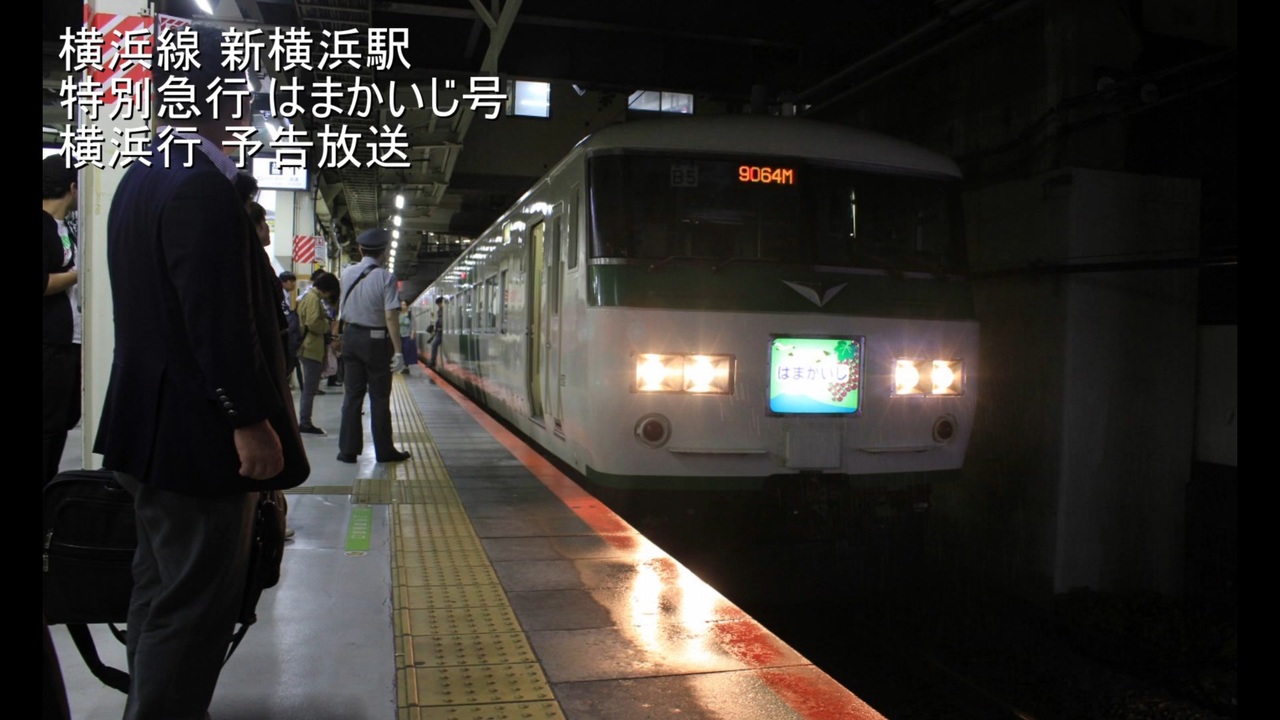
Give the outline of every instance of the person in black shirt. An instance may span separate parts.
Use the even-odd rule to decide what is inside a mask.
[[[68,433],[81,419],[81,334],[76,240],[66,216],[78,205],[77,172],[67,166],[67,158],[60,154],[43,159],[43,258],[44,272],[43,327],[43,471],[46,484],[57,474]]]

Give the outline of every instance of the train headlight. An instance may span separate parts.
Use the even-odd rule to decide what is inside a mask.
[[[960,395],[962,386],[962,362],[955,360],[934,360],[931,373],[932,387],[932,395]]]
[[[685,358],[684,373],[684,390],[691,393],[708,394],[732,394],[732,356],[724,355],[690,355]]]
[[[636,389],[641,392],[677,392],[682,389],[683,369],[683,357],[679,355],[671,355],[647,353],[637,356],[635,371],[635,379]]]
[[[928,363],[912,359],[900,358],[895,360],[893,395],[900,396],[918,395],[923,396],[954,396],[962,394],[963,382],[963,362],[958,360],[933,360]],[[928,379],[923,382],[922,369],[928,369]]]
[[[698,354],[674,354],[644,353],[636,355],[635,366],[634,389],[639,392],[684,392],[694,394],[733,394],[734,357],[730,355]]]
[[[918,394],[920,377],[915,360],[899,359],[895,361],[894,380],[894,395]]]

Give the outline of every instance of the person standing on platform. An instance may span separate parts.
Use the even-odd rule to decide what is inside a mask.
[[[292,298],[297,286],[297,279],[295,273],[285,270],[278,275],[281,284],[283,296],[281,310],[286,319],[287,327],[285,346],[286,350],[287,374],[296,374],[298,388],[302,388],[304,381],[304,375],[299,361],[300,355],[300,349],[303,339],[303,333],[298,311],[293,304]]]
[[[324,386],[333,388],[342,387],[343,365],[341,349],[341,340],[337,318],[338,298],[336,294],[331,298],[321,298],[324,311],[330,322],[330,330],[325,336],[325,353],[324,368],[321,377],[327,380]],[[322,276],[330,273],[322,269],[318,269],[313,273],[312,280],[313,285]],[[316,390],[319,396],[327,393],[323,390]],[[335,280],[340,281],[340,276],[335,275]]]
[[[442,295],[435,298],[435,307],[434,320],[432,324],[433,334],[430,341],[430,354],[429,365],[432,370],[436,369],[439,349],[442,342],[444,318],[444,299]]]
[[[404,368],[401,373],[407,375],[411,375],[409,366],[418,362],[416,343],[413,337],[412,322],[408,303],[402,300],[400,305],[399,330],[401,338],[402,352],[406,359]]]
[[[68,159],[60,154],[43,159],[43,256],[44,278],[43,303],[43,441],[42,445],[43,483],[47,484],[58,472],[68,433],[79,422],[81,415],[81,347],[82,329],[78,287],[77,244],[67,217],[78,206],[77,171],[66,166]]]
[[[396,449],[393,445],[390,406],[392,375],[405,368],[399,328],[400,301],[395,274],[381,266],[391,235],[386,229],[365,230],[356,240],[362,255],[362,261],[348,267],[342,272],[339,317],[342,328],[342,348],[344,360],[344,393],[337,460],[354,464],[363,449],[362,409],[367,390],[370,400],[370,421],[376,460],[381,463],[402,461],[411,457],[409,452]]]
[[[124,720],[199,720],[206,717],[246,596],[253,522],[260,493],[294,487],[305,481],[310,472],[285,374],[280,285],[235,188],[234,136],[227,126],[247,123],[248,98],[234,93],[215,95],[196,92],[189,132],[161,126],[143,161],[130,164],[112,197],[107,223],[106,256],[114,314],[114,355],[93,451],[103,456],[103,468],[117,472],[134,497],[138,546],[131,566],[134,582],[128,616],[126,652],[130,678]],[[153,70],[155,87],[177,80],[200,89],[244,73],[220,65],[222,32],[213,26],[193,26],[194,51],[200,62]]]
[[[298,353],[304,376],[299,409],[299,428],[301,432],[311,434],[324,434],[323,430],[315,426],[312,421],[313,398],[318,394],[321,375],[326,360],[327,344],[325,339],[331,328],[331,323],[325,311],[322,301],[335,299],[339,291],[339,280],[330,273],[315,275],[312,287],[301,299],[297,313],[302,336]]]

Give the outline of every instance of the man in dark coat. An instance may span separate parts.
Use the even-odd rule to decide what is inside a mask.
[[[285,373],[280,285],[256,237],[233,184],[237,168],[225,148],[232,137],[226,125],[249,125],[248,116],[232,117],[240,98],[224,93],[216,117],[207,103],[198,117],[181,124],[195,126],[192,134],[161,127],[148,166],[136,161],[124,175],[113,198],[108,219],[107,252],[115,322],[114,360],[94,451],[102,455],[104,467],[133,477],[138,538],[126,647],[131,679],[125,719],[164,718],[200,720],[206,714],[244,599],[255,504],[260,492],[297,486],[309,474]],[[197,28],[200,65],[181,72],[197,88],[206,88],[215,76],[236,77],[219,64],[221,35],[215,28]],[[157,69],[155,84],[161,87],[170,74]],[[171,143],[168,159],[159,149],[167,137]],[[196,143],[189,156],[184,142]]]

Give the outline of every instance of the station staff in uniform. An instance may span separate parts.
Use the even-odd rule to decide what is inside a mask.
[[[399,328],[400,300],[395,275],[382,266],[391,235],[386,229],[372,229],[361,234],[357,240],[362,256],[361,262],[345,268],[342,275],[339,317],[342,322],[342,344],[344,356],[344,393],[337,460],[354,464],[363,449],[362,409],[367,389],[371,408],[370,421],[376,460],[381,463],[403,461],[410,457],[410,452],[398,450],[393,445],[390,411],[391,376],[405,368]]]

